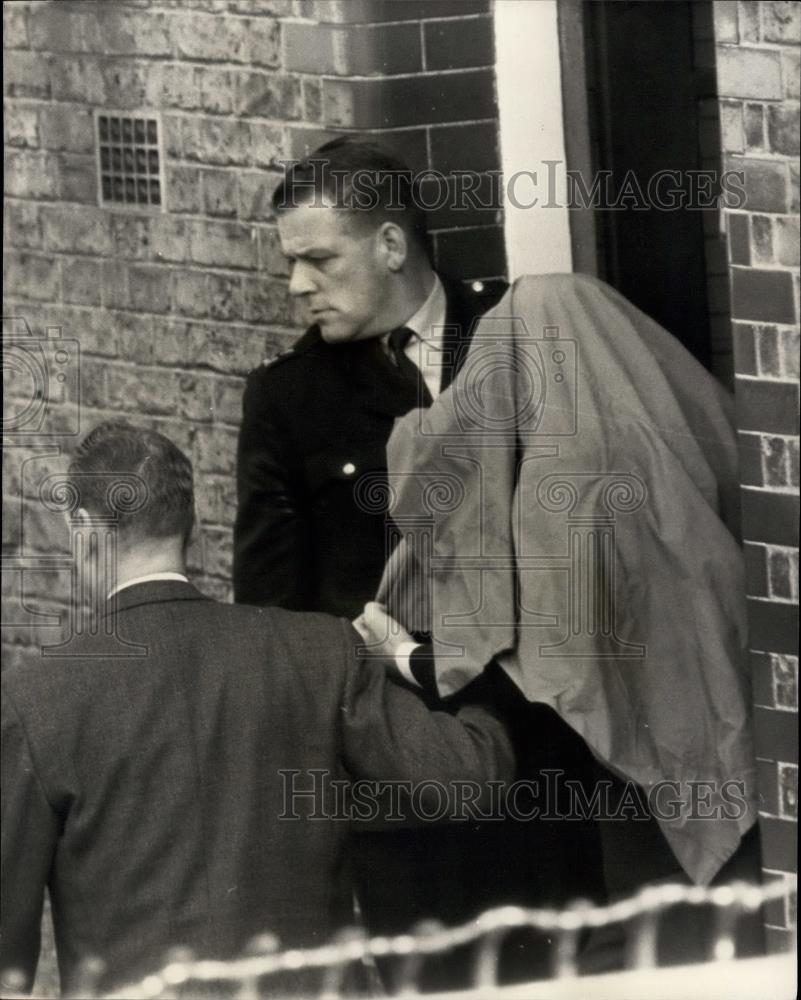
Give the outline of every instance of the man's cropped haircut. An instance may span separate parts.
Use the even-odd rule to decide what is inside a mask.
[[[101,424],[88,433],[78,446],[71,461],[68,474],[80,498],[80,505],[93,515],[114,515],[121,535],[142,540],[147,538],[160,539],[178,536],[188,542],[194,523],[193,471],[190,460],[177,446],[162,434],[120,422],[109,421]],[[124,476],[137,476],[144,483],[130,513],[112,510],[109,503],[110,489],[117,475],[124,484]]]
[[[272,197],[273,208],[278,215],[300,205],[330,203],[375,227],[386,221],[400,225],[412,241],[428,255],[429,251],[425,213],[421,205],[417,183],[408,165],[387,148],[376,142],[356,137],[344,136],[328,142],[304,159],[290,165]]]

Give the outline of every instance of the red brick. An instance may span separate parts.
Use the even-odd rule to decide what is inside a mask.
[[[274,281],[260,277],[253,279],[246,279],[243,287],[245,299],[245,319],[251,322],[292,326],[292,320],[287,289],[284,282]]]
[[[745,103],[743,110],[743,124],[745,144],[749,152],[765,150],[765,135],[764,108],[762,104]]]
[[[25,253],[4,253],[4,289],[6,293],[34,300],[49,301],[57,301],[60,297],[60,261],[56,258]]]
[[[180,373],[177,378],[178,396],[178,415],[187,420],[209,422],[213,417],[212,388],[213,378],[206,376],[200,376],[195,373]]]
[[[795,217],[776,218],[775,227],[776,259],[778,263],[787,266],[799,266],[799,219]]]
[[[797,3],[786,0],[766,0],[761,5],[762,10],[763,40],[770,42],[801,42],[801,9]]]
[[[797,546],[799,537],[798,524],[798,516],[799,512],[798,497],[791,494],[775,493],[744,488],[742,492],[743,526],[743,536],[750,540],[785,546]],[[780,652],[793,652],[796,650],[785,650],[770,646],[765,647],[758,644],[757,648],[770,648]]]
[[[781,653],[798,655],[798,610],[795,605],[768,601],[749,600],[749,624],[751,644],[755,647]]]
[[[101,305],[102,273],[101,267],[97,262],[82,260],[65,260],[62,269],[62,277],[63,297],[65,302],[92,305]]]
[[[57,155],[57,165],[61,200],[65,202],[73,202],[93,206],[97,205],[98,199],[97,176],[95,157],[76,154],[62,153]]]
[[[747,591],[748,596],[763,597],[768,596],[768,580],[766,550],[765,546],[748,543],[744,545]]]
[[[761,440],[758,434],[738,433],[739,446],[740,480],[741,485],[751,485],[760,486],[764,484],[762,468]]]
[[[784,487],[790,485],[790,457],[787,445],[789,439],[764,436],[762,440],[762,458],[764,473],[764,485],[772,487]]]
[[[737,10],[737,0],[719,0],[713,6],[712,11],[714,22],[714,38],[719,42],[737,42],[739,38]]]
[[[771,654],[770,658],[772,671],[773,699],[775,706],[784,709],[798,711],[798,656]]]
[[[131,307],[142,312],[155,313],[169,312],[171,302],[170,291],[170,274],[167,268],[134,266],[129,269],[129,286]]]
[[[799,330],[797,329],[783,330],[779,331],[779,346],[783,372],[785,376],[798,379],[799,375],[799,363],[801,352],[799,348]]]
[[[239,188],[240,210],[243,219],[252,220],[272,220],[274,216],[271,205],[272,192],[281,178],[260,172],[237,172]]]
[[[187,159],[200,161],[206,164],[244,164],[250,160],[250,132],[247,122],[239,120],[200,118],[188,118],[183,120],[181,128],[184,155]]]
[[[427,70],[445,70],[494,65],[495,55],[492,21],[490,17],[477,17],[454,20],[427,22],[423,27]]]
[[[784,86],[784,94],[785,98],[798,101],[801,96],[801,52],[797,49],[782,49],[782,74]]]
[[[199,271],[172,271],[172,303],[174,312],[182,316],[193,318],[202,318],[209,315],[209,293],[205,274]]]
[[[52,59],[49,63],[50,69],[50,85],[53,95],[57,95],[60,101],[74,101],[79,103],[104,104],[107,98],[106,81],[98,59],[92,56],[61,56]]]
[[[227,268],[237,268],[254,269],[257,262],[257,247],[255,231],[250,227],[239,225],[235,223],[198,222],[189,222],[189,255],[191,260],[197,263]]]
[[[215,427],[211,428],[200,427],[196,433],[194,453],[197,472],[208,472],[232,475],[234,471],[237,437],[235,430]]]
[[[489,12],[489,0],[301,0],[302,16],[325,22],[346,23],[374,23],[460,16]]]
[[[103,266],[103,303],[105,307],[127,309],[130,301],[128,287],[128,269],[127,265],[113,261],[104,261]]]
[[[11,51],[4,51],[4,92],[11,97],[29,97],[45,99],[50,98],[51,84],[48,64],[39,52]],[[4,4],[4,13],[9,5]]]
[[[796,321],[794,296],[791,273],[773,270],[759,270],[734,267],[732,271],[732,316],[737,319],[792,324]]]
[[[788,156],[799,156],[799,107],[772,105],[767,108],[767,123],[769,147],[772,152]]]
[[[23,201],[13,201],[6,198],[4,216],[4,242],[9,249],[26,248],[39,249],[42,244],[42,238],[38,203]]]
[[[151,86],[152,75],[150,66],[143,63],[135,63],[119,59],[111,59],[103,62],[102,71],[105,93],[105,102],[112,108],[138,110],[147,104]]]
[[[745,192],[745,203],[736,207],[750,211],[783,213],[787,211],[788,191],[788,181],[786,165],[775,161],[730,157],[726,163],[727,169],[742,173]]]
[[[739,213],[727,212],[727,219],[729,258],[733,264],[744,265],[751,265],[751,241],[749,219],[749,215],[745,213]]]
[[[174,414],[177,376],[170,372],[154,370],[143,371],[140,366],[106,365],[108,392],[108,403],[111,407],[134,413],[149,414]]]
[[[243,319],[243,304],[241,279],[212,273],[208,278],[210,314],[213,319],[232,321]]]
[[[326,74],[363,76],[377,74],[386,75],[419,71],[422,67],[419,25],[413,23],[389,24],[379,26],[357,25],[346,26],[289,22],[284,27],[286,68],[295,71]]]
[[[719,108],[721,139],[722,149],[728,152],[743,152],[745,142],[743,120],[743,107],[741,102],[725,101],[719,101]]]
[[[720,46],[717,51],[718,92],[723,97],[739,97],[769,100],[780,99],[782,95],[781,78],[781,63],[779,53],[755,48]]]
[[[798,432],[798,411],[797,388],[793,383],[764,381],[748,378],[740,378],[737,382],[737,407],[738,427],[742,430],[754,430],[766,433],[792,435]]]
[[[214,114],[229,114],[233,112],[235,104],[236,84],[236,74],[231,70],[218,68],[206,65],[196,69],[199,88],[200,104],[203,109]]]
[[[170,212],[177,212],[198,213],[201,207],[200,172],[197,168],[167,166],[166,174],[166,191],[167,207]]]
[[[204,210],[207,215],[223,217],[235,217],[238,213],[238,202],[237,177],[235,172],[223,170],[206,170],[201,173],[203,189],[203,196]]]
[[[153,62],[145,78],[146,95],[146,104],[158,108],[177,108],[187,110],[193,110],[204,106],[198,82],[198,76],[202,71],[192,65],[178,64],[164,64]]]
[[[3,4],[3,42],[5,51],[16,48],[27,48],[29,43],[28,39],[27,22],[28,15],[26,8],[20,5]]]
[[[766,653],[750,651],[749,656],[749,667],[754,705],[769,707],[774,707],[773,669],[771,657]]]
[[[259,245],[259,270],[271,275],[287,277],[289,273],[288,263],[281,250],[277,229],[264,227],[260,227],[258,235]]]
[[[757,775],[758,803],[759,812],[779,816],[779,799],[777,783],[777,763],[773,760],[766,760],[756,759]]]
[[[99,27],[102,51],[108,55],[134,55],[139,54],[151,57],[172,55],[172,46],[169,29],[171,19],[163,13],[143,10],[128,13],[115,4],[96,4],[94,8]]]
[[[246,62],[248,55],[248,41],[243,22],[215,14],[206,14],[195,11],[176,10],[172,22],[176,53],[179,58],[226,62]]]
[[[248,43],[246,62],[251,65],[273,67],[280,65],[281,59],[281,27],[278,22],[265,18],[256,18],[243,23],[242,27]]]
[[[738,17],[740,40],[743,42],[758,42],[761,37],[761,31],[759,5],[754,3],[753,0],[740,0],[738,7]]]
[[[242,415],[242,399],[244,388],[243,379],[219,378],[215,380],[214,391],[214,405],[215,421],[233,425],[239,427]],[[230,506],[235,507],[235,502]]]
[[[185,262],[189,257],[189,234],[192,223],[187,220],[179,218],[173,218],[166,216],[154,216],[150,221],[150,243],[152,256],[162,261]]]
[[[109,255],[112,249],[109,213],[99,209],[53,206],[45,206],[42,210],[43,238],[45,247],[50,250],[99,255]]]
[[[233,547],[231,530],[214,528],[205,530],[203,543],[204,555],[204,570],[211,575],[227,580],[231,580]]]
[[[275,126],[255,121],[250,123],[250,138],[249,142],[250,158],[250,163],[254,166],[272,169],[282,166],[287,157],[284,136],[284,130]]]
[[[323,84],[324,119],[334,127],[373,128],[453,122],[494,117],[496,110],[494,92],[494,73],[490,70],[477,70],[458,74],[424,76],[375,80],[346,80],[324,79]]]
[[[769,551],[768,556],[769,596],[775,599],[793,601],[798,602],[798,590],[796,582],[798,573],[797,554],[790,550],[776,548]]]
[[[300,83],[297,78],[279,76],[274,73],[253,73],[237,73],[234,112],[239,115],[283,120],[296,120],[302,116],[302,104]]]
[[[751,218],[752,246],[752,263],[756,266],[770,264],[774,262],[772,219],[768,216],[753,214]]]
[[[304,111],[302,117],[307,121],[319,122],[322,118],[322,89],[320,81],[305,76],[302,80],[303,107]]]
[[[59,189],[58,164],[53,155],[45,152],[29,151],[14,151],[5,153],[5,167],[4,174],[6,195],[27,198],[50,199],[58,197]]]
[[[103,41],[97,23],[90,8],[80,8],[67,4],[35,4],[30,8],[28,32],[32,48],[56,52],[98,52],[102,50]]]
[[[458,275],[463,279],[496,277],[505,273],[506,266],[503,230],[499,227],[485,228],[440,233],[435,235],[435,248],[437,265],[445,274]]]
[[[496,169],[500,166],[498,148],[498,126],[496,121],[471,123],[467,125],[450,125],[435,127],[430,130],[431,154],[431,167],[445,173],[456,171],[470,171],[478,173]]]
[[[773,870],[791,872],[796,870],[797,844],[797,824],[787,820],[764,817],[760,817],[760,824],[763,864]]]
[[[150,233],[150,219],[122,213],[115,213],[110,216],[113,253],[115,257],[127,260],[146,260],[151,258]]]
[[[95,129],[93,117],[89,110],[71,105],[54,104],[42,108],[40,112],[41,140],[43,148],[78,153],[93,153],[95,144]]]
[[[5,109],[3,125],[4,129],[4,141],[6,145],[34,148],[39,146],[39,117],[36,108],[24,107],[9,102]]]

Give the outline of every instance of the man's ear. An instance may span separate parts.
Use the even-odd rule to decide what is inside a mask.
[[[73,524],[77,523],[78,526],[82,528],[88,528],[92,522],[92,517],[85,507],[79,507],[75,513],[68,515],[68,521]]]
[[[377,230],[376,237],[378,244],[379,253],[390,271],[397,272],[402,269],[407,258],[408,246],[407,237],[402,227],[395,223],[386,220]]]

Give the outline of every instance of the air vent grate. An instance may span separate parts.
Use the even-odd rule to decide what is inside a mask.
[[[162,177],[158,119],[145,116],[125,116],[109,112],[100,112],[96,115],[101,204],[158,207],[162,205]]]

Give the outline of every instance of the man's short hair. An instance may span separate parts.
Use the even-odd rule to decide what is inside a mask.
[[[69,466],[68,474],[82,507],[95,516],[114,515],[121,535],[138,540],[167,538],[179,536],[187,543],[194,524],[194,498],[192,465],[186,455],[163,434],[114,420],[100,424],[88,433],[77,447]],[[143,485],[133,491],[139,493],[129,512],[119,509],[120,505],[111,506],[115,475],[122,486],[133,475]]]
[[[323,200],[349,212],[375,227],[386,221],[391,221],[403,228],[409,238],[428,255],[429,249],[425,215],[419,195],[418,185],[408,165],[391,151],[377,142],[353,136],[343,136],[326,143],[305,158],[290,165],[272,196],[273,207],[277,215],[303,204],[323,204]]]

